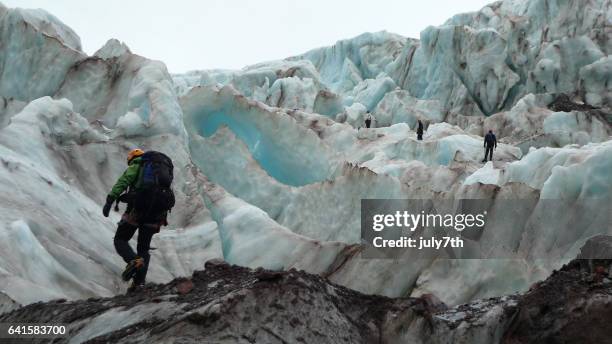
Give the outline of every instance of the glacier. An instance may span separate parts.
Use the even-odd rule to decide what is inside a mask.
[[[575,257],[583,243],[597,234],[612,234],[612,227],[598,227],[602,217],[577,214],[571,204],[595,200],[584,214],[610,214],[612,183],[611,34],[612,11],[607,0],[503,0],[489,5],[477,12],[457,15],[438,27],[425,27],[419,40],[385,32],[369,33],[281,60],[258,63],[239,70],[203,70],[171,75],[163,63],[136,54],[117,39],[111,39],[91,57],[82,51],[79,37],[65,24],[43,10],[10,9],[0,4],[0,219],[0,312],[22,305],[59,298],[76,299],[119,294],[126,288],[118,276],[124,264],[114,251],[112,240],[119,212],[105,219],[99,211],[109,189],[125,167],[124,154],[134,146],[168,153],[174,160],[176,205],[169,217],[170,226],[154,237],[150,281],[161,284],[203,268],[204,261],[218,257],[232,264],[278,270],[301,269],[360,292],[395,297],[434,294],[449,306],[523,291]],[[360,200],[373,199],[492,199],[496,205],[507,199],[524,199],[532,208],[529,219],[510,219],[496,230],[484,232],[480,242],[493,248],[507,242],[523,255],[523,259],[456,260],[407,254],[399,259],[363,259],[360,243]],[[483,165],[483,135],[493,129],[499,140],[494,161]],[[541,200],[558,199],[568,202],[563,215],[551,220]],[[417,141],[415,124],[420,119],[426,126],[424,141]],[[547,221],[554,221],[555,231],[533,231]],[[372,128],[363,127],[368,110],[374,119]]]

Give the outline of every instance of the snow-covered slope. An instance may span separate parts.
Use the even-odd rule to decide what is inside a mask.
[[[612,231],[610,227],[597,226],[610,211],[612,152],[610,108],[610,1],[507,1],[491,4],[478,12],[456,16],[442,26],[425,28],[419,41],[384,32],[369,33],[287,59],[256,64],[237,71],[210,70],[170,76],[163,63],[133,54],[125,44],[112,39],[93,56],[85,56],[73,31],[44,11],[0,9],[0,86],[0,248],[0,298],[23,304],[60,297],[110,296],[124,290],[118,276],[124,262],[115,254],[112,239],[119,213],[103,218],[100,208],[107,192],[125,167],[125,153],[134,146],[166,152],[174,159],[177,203],[169,219],[170,226],[154,238],[150,281],[161,282],[189,275],[207,259],[218,257],[234,264],[275,269],[300,268],[361,292],[400,296],[434,293],[449,305],[523,290],[575,256],[580,245],[593,235]],[[409,252],[399,260],[363,259],[360,243],[360,200],[372,198],[492,199],[499,208],[506,199],[522,199],[531,206],[527,219],[517,218],[484,232],[480,242],[491,247],[509,246],[525,260],[453,260],[431,257],[420,259]],[[482,165],[482,135],[492,128],[500,140],[493,163]],[[551,220],[540,199],[564,199],[563,215]],[[416,140],[415,124],[420,118],[427,126],[423,141]],[[372,111],[375,128],[361,128],[367,111]],[[589,203],[582,216],[571,206]]]

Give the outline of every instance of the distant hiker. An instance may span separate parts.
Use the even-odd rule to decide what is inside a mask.
[[[103,215],[108,218],[112,203],[116,202],[115,210],[118,211],[118,201],[127,203],[127,208],[118,225],[114,239],[114,245],[117,252],[127,264],[122,274],[123,281],[133,280],[128,292],[136,291],[144,286],[150,258],[149,250],[153,235],[159,232],[161,225],[167,225],[166,218],[175,201],[171,185],[173,178],[173,165],[171,159],[162,153],[154,151],[145,152],[140,149],[134,149],[129,152],[127,159],[128,167],[113,187],[106,200],[103,210]],[[138,229],[137,250],[136,254],[128,243]]]
[[[485,135],[484,140],[485,154],[484,158],[482,162],[487,162],[487,155],[489,156],[489,160],[492,161],[493,150],[497,148],[497,143],[496,138],[491,129],[489,132]]]
[[[423,134],[424,130],[423,128],[423,124],[420,119],[419,121],[418,119],[417,128],[417,140],[422,140],[423,138]]]
[[[366,128],[370,128],[372,120],[372,117],[369,111],[367,113],[367,118],[366,116],[365,122]]]

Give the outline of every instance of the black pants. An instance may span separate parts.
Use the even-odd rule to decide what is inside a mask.
[[[417,140],[422,140],[423,138],[423,133],[417,133]]]
[[[489,160],[492,161],[493,149],[495,148],[492,146],[486,146],[485,151],[484,161],[486,162],[487,160],[487,156],[489,156]]]
[[[117,252],[127,264],[138,256],[144,259],[144,267],[139,270],[134,277],[134,282],[138,284],[144,284],[149,264],[150,256],[149,251],[152,238],[157,231],[153,226],[148,225],[136,226],[132,225],[122,219],[119,223],[114,239],[114,245]],[[137,241],[137,252],[135,253],[129,243],[129,241],[133,236],[138,228],[139,231]]]

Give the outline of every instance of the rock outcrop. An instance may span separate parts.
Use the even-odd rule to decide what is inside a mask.
[[[150,342],[154,343],[390,343],[542,343],[546,342],[583,343],[609,343],[608,321],[612,318],[612,237],[592,238],[583,249],[583,253],[595,246],[598,260],[576,259],[534,286],[524,294],[478,300],[449,309],[432,295],[424,295],[419,298],[393,298],[363,294],[332,283],[319,276],[295,270],[285,271],[256,270],[230,265],[217,259],[206,262],[204,271],[196,271],[190,279],[180,278],[166,284],[154,284],[139,292],[108,298],[95,298],[78,301],[57,300],[46,303],[35,303],[0,316],[0,322],[55,322],[68,324],[70,336],[53,342],[120,343]]]

